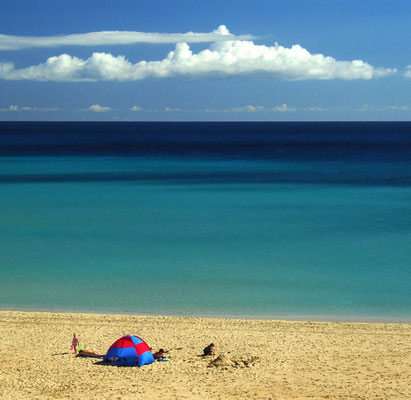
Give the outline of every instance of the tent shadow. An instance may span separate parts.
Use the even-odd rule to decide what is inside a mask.
[[[138,366],[136,365],[122,365],[109,362],[106,362],[103,360],[99,361],[97,361],[93,363],[93,365],[106,366],[115,367],[124,368],[128,368],[126,367],[134,368]]]
[[[98,361],[97,361],[92,364],[95,365],[100,365],[109,366],[113,366],[113,364],[111,363],[106,362],[102,360]]]

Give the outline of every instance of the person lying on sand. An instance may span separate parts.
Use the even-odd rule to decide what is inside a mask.
[[[156,361],[169,361],[169,359],[163,349],[161,349],[157,352],[153,353],[153,356]]]
[[[104,354],[99,354],[93,351],[89,350],[79,350],[78,355],[77,353],[76,357],[87,357],[98,358],[102,358],[106,355]]]
[[[215,355],[214,345],[212,342],[211,344],[203,349],[203,355],[206,356],[211,355]]]
[[[153,353],[153,356],[155,360],[157,360],[161,358],[166,358],[166,355],[163,349],[162,348],[157,352]]]

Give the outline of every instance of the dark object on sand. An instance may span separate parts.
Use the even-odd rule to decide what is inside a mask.
[[[211,355],[215,355],[214,346],[214,345],[212,342],[211,344],[203,349],[203,355],[206,356]]]

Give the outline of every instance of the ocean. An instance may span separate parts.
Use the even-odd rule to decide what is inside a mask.
[[[0,309],[15,309],[272,318],[377,319],[392,320],[411,318],[411,123],[407,122],[213,122],[112,122],[0,122]]]

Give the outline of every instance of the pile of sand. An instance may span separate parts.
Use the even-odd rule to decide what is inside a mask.
[[[219,368],[223,368],[227,369],[230,367],[238,368],[251,367],[257,362],[259,358],[255,356],[253,356],[242,358],[230,358],[224,354],[220,354],[217,358],[210,362],[210,366]]]

